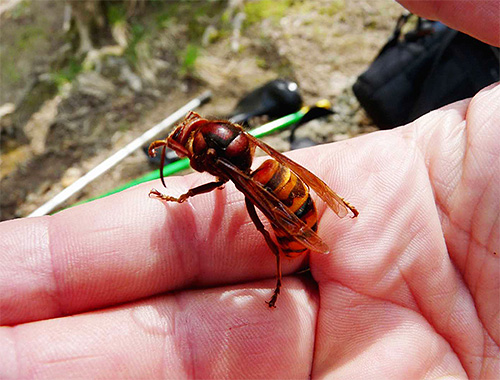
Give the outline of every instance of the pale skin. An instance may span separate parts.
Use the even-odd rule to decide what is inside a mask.
[[[431,113],[407,126],[338,143],[292,152],[288,155],[311,170],[360,210],[358,219],[339,218],[318,200],[319,234],[333,251],[328,255],[310,254],[311,278],[295,274],[307,264],[307,258],[283,261],[283,287],[275,310],[265,304],[274,289],[275,258],[247,214],[243,196],[229,183],[223,189],[195,197],[182,204],[164,203],[147,197],[151,186],[176,196],[195,186],[211,181],[211,176],[196,174],[166,179],[167,191],[158,182],[141,185],[119,194],[46,217],[0,222],[0,323],[0,378],[91,378],[371,378],[497,378],[500,371],[500,204],[500,85],[492,85],[473,97]],[[498,45],[485,23],[463,21],[460,28]],[[434,16],[453,20],[453,12],[464,12],[443,1]],[[433,2],[412,2],[412,9],[428,16]]]

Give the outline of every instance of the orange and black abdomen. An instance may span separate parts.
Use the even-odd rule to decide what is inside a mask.
[[[264,162],[261,166],[252,173],[252,177],[269,191],[273,193],[282,203],[310,228],[314,231],[317,231],[317,214],[315,205],[310,195],[309,189],[300,178],[287,167],[282,165],[275,160],[269,159]],[[286,256],[293,257],[297,256],[305,252],[308,249],[287,234],[278,229],[274,229],[275,234],[282,251]]]

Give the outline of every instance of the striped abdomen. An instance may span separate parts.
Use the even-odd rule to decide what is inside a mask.
[[[275,160],[269,159],[264,162],[261,166],[252,173],[252,177],[275,195],[281,202],[310,228],[314,231],[317,231],[317,214],[315,205],[309,193],[309,189],[300,178],[287,167],[282,165]],[[279,245],[286,256],[292,257],[297,256],[305,252],[308,249],[287,234],[273,226],[274,231]]]

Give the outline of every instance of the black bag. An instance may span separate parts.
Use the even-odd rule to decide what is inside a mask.
[[[385,129],[408,123],[428,112],[450,103],[470,97],[486,86],[499,80],[500,55],[499,49],[486,44],[467,35],[447,27],[440,23],[419,18],[416,28],[401,38],[401,29],[412,14],[404,14],[399,19],[393,34],[366,72],[359,77],[353,87],[354,94],[368,114],[380,128]]]

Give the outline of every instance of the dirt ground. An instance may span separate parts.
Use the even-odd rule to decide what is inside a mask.
[[[319,143],[341,140],[376,130],[360,109],[351,89],[356,77],[364,71],[389,36],[403,8],[391,0],[273,1],[242,2],[171,2],[162,5],[146,3],[136,15],[128,16],[124,34],[128,41],[125,49],[119,49],[119,33],[97,48],[107,53],[94,60],[79,61],[66,54],[63,63],[60,58],[68,48],[65,26],[65,3],[61,1],[20,1],[0,16],[0,84],[1,146],[0,219],[4,220],[27,215],[116,151],[206,89],[213,90],[213,100],[198,111],[203,115],[223,116],[229,113],[244,94],[274,78],[287,78],[297,81],[305,104],[312,104],[321,99],[328,99],[337,113],[325,120],[314,121],[300,128],[298,136],[307,136]],[[142,151],[137,151],[69,200],[64,206],[103,194],[153,170]],[[266,138],[268,143],[283,151],[289,149],[288,130]],[[238,29],[238,17],[243,21]]]

